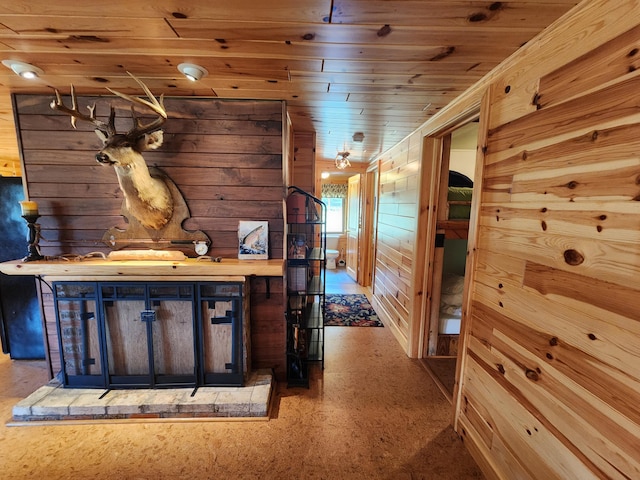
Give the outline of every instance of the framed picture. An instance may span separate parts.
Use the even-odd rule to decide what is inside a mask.
[[[239,250],[238,259],[268,259],[268,221],[240,221],[238,229]]]

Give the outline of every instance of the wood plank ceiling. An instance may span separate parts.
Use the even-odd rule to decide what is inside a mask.
[[[17,76],[9,68],[0,67],[0,175],[19,174],[18,152],[9,93],[52,93],[54,87],[66,92],[72,82],[80,94],[106,94],[105,86],[131,93],[140,93],[126,70],[143,79],[155,93],[170,96],[208,96],[236,99],[285,99],[295,131],[316,131],[318,160],[333,160],[339,150],[350,150],[350,160],[367,162],[391,147],[577,3],[573,0],[458,1],[450,0],[256,0],[192,1],[156,0],[149,2],[114,0],[107,3],[64,0],[12,0],[0,4],[0,60],[16,60],[33,64],[45,71],[37,80],[28,81]],[[184,62],[202,65],[210,74],[198,82],[190,82],[178,72],[177,65]],[[363,132],[365,141],[354,142],[354,133]]]

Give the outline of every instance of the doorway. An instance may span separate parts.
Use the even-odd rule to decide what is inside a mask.
[[[442,138],[443,148],[437,200],[436,232],[434,245],[432,266],[430,270],[431,300],[430,306],[425,314],[425,338],[422,356],[425,366],[447,398],[452,401],[455,382],[455,375],[462,318],[462,306],[464,302],[465,269],[467,257],[467,242],[473,192],[478,136],[478,121],[472,121],[456,129]]]
[[[346,265],[346,269],[347,273],[356,283],[360,283],[360,274],[359,270],[361,249],[360,247],[362,223],[361,216],[361,183],[360,179],[361,175],[357,174],[348,178],[347,203],[347,226],[346,230],[347,238]]]

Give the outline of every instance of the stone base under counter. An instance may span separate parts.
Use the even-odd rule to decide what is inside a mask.
[[[251,373],[244,387],[217,387],[115,390],[63,388],[61,383],[55,379],[37,390],[13,407],[13,419],[14,423],[31,422],[82,421],[105,420],[177,419],[236,418],[268,419],[271,398],[275,387],[275,381],[271,372],[267,370],[259,370]]]

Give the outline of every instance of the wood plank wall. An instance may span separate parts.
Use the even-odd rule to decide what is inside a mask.
[[[523,58],[489,86],[490,105],[485,113],[487,131],[477,233],[474,241],[475,261],[469,309],[466,318],[457,429],[489,478],[547,479],[640,478],[640,279],[640,116],[637,109],[640,86],[640,23],[638,2],[585,2],[585,7],[555,30],[564,33]],[[628,18],[634,11],[636,27],[612,37],[612,31]],[[573,44],[575,49],[564,52],[564,60],[558,57],[558,45]],[[536,56],[553,56],[556,66],[551,67]],[[588,31],[590,49],[580,43]]]
[[[159,167],[171,177],[181,191],[192,215],[183,225],[186,230],[203,230],[213,242],[209,255],[237,258],[237,229],[239,220],[268,220],[270,258],[283,258],[283,198],[284,192],[283,167],[283,103],[278,101],[236,101],[188,98],[166,98],[164,103],[170,116],[164,127],[164,144],[158,151],[144,153],[147,164]],[[101,145],[88,122],[79,122],[77,131],[71,127],[68,117],[50,109],[51,96],[35,95],[17,95],[14,100],[24,171],[30,199],[38,202],[43,236],[41,247],[44,255],[77,254],[110,250],[100,241],[104,232],[112,226],[127,227],[120,213],[122,197],[113,168],[98,164],[94,158]],[[284,311],[282,278],[270,279],[268,287],[264,278],[251,278],[252,362],[254,368],[273,368],[284,371]],[[116,106],[118,131],[126,131],[131,125],[129,106],[115,97],[78,97],[81,108],[96,101],[98,117],[107,115],[111,101]],[[45,297],[49,339],[55,330],[51,300]],[[52,342],[51,361],[57,361],[57,344]]]
[[[294,132],[293,137],[294,149],[292,171],[292,182],[291,184],[319,198],[321,192],[316,192],[315,171],[315,132]]]
[[[422,139],[417,135],[413,135],[394,147],[380,158],[379,177],[379,194],[377,242],[375,265],[374,300],[377,309],[381,309],[387,325],[392,331],[408,355],[412,344],[412,326],[411,319],[414,308],[421,308],[413,302],[415,287],[413,280],[415,269],[420,267],[414,264],[419,211],[420,191],[421,147]]]
[[[16,136],[16,129],[12,121],[0,121],[0,176],[11,177],[18,177],[22,175],[21,167]],[[11,110],[11,103],[9,94],[0,94],[0,119],[4,118],[9,119],[13,118],[13,113]]]

